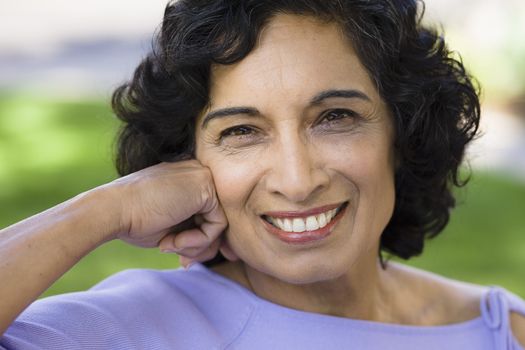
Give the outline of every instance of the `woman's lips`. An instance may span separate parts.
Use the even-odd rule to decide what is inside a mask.
[[[325,206],[302,212],[268,212],[269,216],[276,218],[298,218],[307,219],[305,217],[325,213],[338,208],[336,214],[324,227],[320,227],[314,230],[305,230],[302,232],[291,232],[283,230],[277,227],[264,218],[265,215],[261,218],[266,229],[282,241],[293,244],[304,244],[320,240],[330,235],[334,227],[345,213],[348,202],[342,204]]]

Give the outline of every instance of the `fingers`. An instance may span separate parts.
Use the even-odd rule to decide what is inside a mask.
[[[174,226],[169,229],[169,233],[173,233],[173,234],[194,228],[200,225],[197,221],[195,216],[193,216],[181,222]]]
[[[222,208],[218,204],[218,200],[216,205],[211,206],[208,212],[197,214],[178,224],[169,229],[168,235],[159,242],[159,246],[160,250],[168,252],[178,252],[183,248],[197,248],[206,246],[217,240],[227,227],[227,220]]]
[[[204,233],[210,240],[214,240],[218,238],[223,232],[226,228],[228,224],[226,216],[217,198],[213,198],[209,209],[205,206],[201,215],[196,215],[196,222]],[[202,219],[202,224],[198,223]]]
[[[210,242],[208,237],[200,230],[196,228],[190,230],[184,231],[177,234],[169,234],[162,239],[159,244],[159,249],[163,252],[168,252],[177,253],[180,257],[180,264],[185,267],[195,262],[203,262],[214,258],[220,250],[222,254],[227,260],[234,261],[238,260],[239,258],[233,251],[224,237],[220,237]]]
[[[216,256],[217,254],[220,242],[219,241],[215,241],[212,245],[208,247],[199,254],[193,257],[190,257],[182,255],[180,257],[180,261],[181,265],[187,268],[189,265],[195,262],[204,262],[210,260]]]
[[[184,252],[185,255],[190,255],[195,256],[212,244],[212,241],[198,228],[188,229],[177,234],[170,234],[163,237],[159,243],[159,249],[164,252],[171,252],[180,253]]]
[[[225,252],[225,257],[231,260],[237,260],[237,257],[228,246],[223,244],[222,234],[228,225],[227,219],[216,195],[214,187],[212,185],[203,187],[204,200],[200,209],[189,219],[184,222],[172,227],[169,234],[162,238],[159,244],[160,250],[164,252],[175,252],[181,256],[180,260],[181,264],[185,266],[194,261],[204,261],[209,260],[216,256],[220,248]]]
[[[200,229],[196,228],[181,232],[175,235],[173,234],[169,234],[162,239],[159,244],[159,249],[163,252],[173,252],[179,254],[181,257],[181,263],[184,267],[191,262],[197,261],[201,262],[209,260],[216,256],[217,252],[219,251],[220,239],[210,240]]]

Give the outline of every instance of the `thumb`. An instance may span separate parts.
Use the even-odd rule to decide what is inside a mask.
[[[198,223],[202,232],[208,237],[209,243],[219,238],[228,225],[228,222],[225,214],[217,198],[218,197],[213,196],[203,207],[199,213],[198,217],[199,221],[202,220],[202,224]]]

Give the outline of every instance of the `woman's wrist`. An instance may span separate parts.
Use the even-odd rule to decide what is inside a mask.
[[[116,238],[123,229],[121,198],[111,186],[104,185],[82,193],[74,197],[70,200],[64,203],[68,206],[65,210],[71,223],[80,227],[83,235],[87,235],[90,239],[93,245],[93,249],[102,244]]]

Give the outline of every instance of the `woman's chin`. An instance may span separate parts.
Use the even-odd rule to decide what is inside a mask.
[[[251,265],[245,261],[244,263],[248,269],[252,270],[252,273],[262,274],[285,283],[297,285],[309,284],[322,282],[326,282],[337,279],[348,272],[347,264],[323,263],[318,261],[314,264],[289,265],[283,264],[259,264]]]

